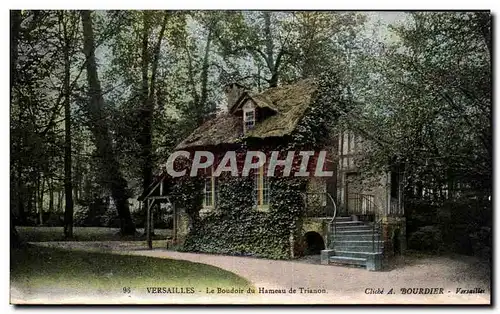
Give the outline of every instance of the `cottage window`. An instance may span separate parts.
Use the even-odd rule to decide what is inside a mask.
[[[255,125],[255,109],[251,108],[253,109],[246,109],[244,112],[244,131],[247,132],[247,131],[252,129]]]
[[[213,169],[211,168],[206,168],[205,171],[204,185],[203,196],[203,207],[209,207],[207,208],[213,207],[215,206],[216,184],[215,178],[213,175]]]
[[[254,188],[256,204],[258,209],[264,209],[268,208],[270,201],[270,185],[268,177],[264,175],[264,166],[259,169],[255,175],[255,181]]]

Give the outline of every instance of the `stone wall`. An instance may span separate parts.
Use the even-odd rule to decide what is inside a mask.
[[[297,238],[295,244],[295,249],[294,256],[303,256],[307,245],[306,245],[305,241],[305,234],[309,232],[315,232],[319,234],[322,238],[327,249],[328,245],[329,237],[328,229],[328,225],[329,219],[319,218],[304,218],[300,227],[299,230],[300,237]]]
[[[406,217],[384,217],[382,220],[382,236],[384,243],[384,253],[385,261],[399,254],[404,255],[406,248]]]

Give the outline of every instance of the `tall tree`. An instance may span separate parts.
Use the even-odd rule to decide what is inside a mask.
[[[78,29],[78,15],[74,12],[58,12],[58,18],[62,31],[61,42],[63,57],[64,77],[63,82],[64,104],[64,124],[65,129],[64,148],[64,179],[65,201],[64,226],[64,233],[65,237],[69,238],[73,237],[73,191],[72,168],[72,152],[71,107],[71,97],[72,87],[70,83],[71,67],[71,55],[76,33]]]
[[[405,164],[409,193],[416,191],[422,196],[422,187],[435,191],[436,201],[442,201],[446,195],[452,195],[453,186],[457,183],[470,188],[485,197],[491,193],[492,154],[491,107],[491,60],[489,39],[491,34],[489,13],[477,12],[460,12],[438,13],[412,13],[406,23],[391,28],[398,39],[383,49],[378,58],[368,68],[371,72],[364,81],[363,99],[358,98],[362,105],[349,116],[350,125],[361,133],[373,143],[370,153],[366,155],[366,166],[375,165],[379,168],[390,160]],[[448,189],[450,193],[438,193],[443,189]]]
[[[152,146],[152,122],[154,111],[154,99],[156,90],[158,65],[159,61],[161,45],[164,37],[169,13],[167,11],[163,12],[163,17],[159,34],[152,52],[152,56],[148,47],[151,27],[150,26],[151,13],[148,11],[143,11],[142,52],[142,62],[141,66],[142,80],[142,105],[139,117],[139,123],[142,127],[141,133],[139,137],[139,143],[141,146],[141,155],[143,163],[142,167],[143,185],[143,190],[147,189],[152,181],[152,169],[153,165]],[[149,71],[152,74],[149,76]]]
[[[18,48],[19,37],[21,22],[21,12],[18,10],[11,10],[10,13],[10,41],[11,39],[10,46],[11,44],[10,53],[10,102],[12,106],[13,94],[13,88],[17,82],[17,70]],[[15,247],[19,245],[19,239],[18,234],[16,230],[14,221],[15,217],[11,208],[10,215],[10,246]],[[20,193],[20,186],[21,182],[20,173],[16,176],[17,182],[17,193]],[[20,201],[20,196],[18,195],[15,201],[22,205],[22,201]],[[17,211],[24,211],[23,206],[18,206]],[[11,196],[11,201],[15,198]]]
[[[255,67],[263,70],[258,73],[253,73],[253,77],[258,81],[263,80],[267,83],[269,87],[274,87],[278,85],[282,71],[286,64],[285,56],[289,54],[291,33],[285,30],[282,26],[283,22],[289,15],[290,13],[265,11],[257,12],[231,12],[226,13],[223,22],[224,27],[219,30],[217,38],[217,43],[220,48],[223,55],[229,57],[243,58],[250,56],[253,60]]]
[[[289,45],[290,62],[293,68],[301,78],[310,77],[318,77],[324,72],[332,71],[337,72],[344,82],[345,80],[344,76],[348,75],[348,69],[353,61],[353,55],[357,56],[363,53],[360,48],[361,37],[360,35],[364,28],[366,20],[366,14],[358,12],[338,12],[316,11],[301,11],[299,12],[294,12],[290,18],[285,21],[283,28],[291,33],[290,40],[293,43]]]
[[[182,41],[183,49],[180,50],[185,52],[187,72],[187,82],[192,99],[192,101],[188,109],[189,113],[193,115],[192,118],[194,123],[194,127],[201,125],[206,117],[213,113],[216,110],[214,102],[209,100],[209,92],[210,80],[209,73],[212,62],[211,63],[212,43],[214,38],[219,31],[219,25],[220,14],[211,12],[209,13],[196,12],[191,15],[193,21],[198,23],[199,27],[205,31],[195,37],[185,31]]]
[[[186,13],[169,11],[127,11],[122,14],[124,22],[121,28],[110,42],[109,47],[112,51],[111,66],[105,73],[104,84],[108,83],[114,91],[106,96],[111,108],[115,110],[113,127],[116,134],[117,151],[120,157],[120,162],[127,165],[124,174],[129,180],[133,188],[141,191],[147,188],[151,182],[153,170],[159,157],[159,144],[170,137],[166,125],[171,114],[172,103],[180,100],[172,95],[182,96],[173,91],[181,86],[178,79],[171,76],[173,69],[177,64],[172,60],[173,50],[177,45],[179,34],[184,31]],[[158,133],[159,130],[166,133]]]
[[[349,64],[353,64],[353,55],[360,52],[355,50],[359,45],[360,35],[366,21],[365,13],[353,12],[282,12],[265,11],[261,12],[242,12],[226,13],[225,18],[219,19],[224,27],[217,33],[216,42],[223,56],[236,58],[236,64],[247,63],[250,56],[253,64],[251,76],[255,79],[257,86],[261,86],[262,81],[267,83],[268,87],[276,87],[281,81],[285,83],[308,77],[319,77],[323,72],[335,71],[342,74],[341,77],[348,74]]]
[[[91,128],[96,144],[97,150],[101,160],[102,173],[104,181],[109,187],[121,222],[121,234],[135,234],[135,226],[131,218],[128,201],[129,195],[127,188],[127,183],[122,174],[114,152],[114,146],[112,142],[107,119],[105,115],[104,106],[105,105],[100,82],[98,76],[96,59],[95,54],[95,44],[91,11],[83,10],[81,16],[83,29],[84,47],[84,53],[86,57],[86,62],[87,78],[89,93],[89,104],[84,108],[89,118],[91,124]]]
[[[50,197],[54,189],[60,189],[59,180],[63,181],[60,176],[59,162],[63,163],[64,143],[64,118],[61,111],[65,97],[64,80],[64,47],[63,30],[58,18],[61,12],[51,11],[33,11],[25,10],[20,15],[22,21],[19,34],[18,47],[20,57],[17,63],[17,77],[14,89],[12,109],[12,155],[14,156],[12,165],[16,170],[14,179],[18,196],[17,206],[20,220],[24,223],[35,217],[30,210],[35,208],[38,213],[36,220],[43,223],[43,213],[48,211],[45,203],[48,189],[49,194],[49,210],[51,206]],[[74,81],[69,84],[72,90],[81,72],[74,68],[70,69],[75,72]],[[71,65],[79,58],[71,51]],[[28,208],[27,214],[24,209]]]

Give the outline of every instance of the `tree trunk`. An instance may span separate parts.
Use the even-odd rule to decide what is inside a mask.
[[[168,17],[168,13],[165,12],[160,32],[153,53],[153,57],[151,75],[151,79],[148,84],[148,72],[150,59],[148,50],[149,34],[150,27],[149,22],[149,16],[145,10],[143,18],[142,51],[142,88],[143,104],[140,115],[142,130],[140,137],[140,143],[142,151],[143,169],[142,167],[143,181],[143,189],[145,192],[151,183],[152,179],[153,158],[152,153],[152,124],[154,108],[154,98],[156,86],[156,77],[162,40],[165,32]]]
[[[13,88],[17,82],[17,70],[18,48],[19,36],[21,24],[21,10],[10,10],[10,46],[11,44],[10,53],[10,103],[12,107],[13,93]],[[10,215],[10,247],[18,247],[20,244],[20,240],[17,231],[15,227],[14,219],[15,217],[11,208]],[[22,204],[22,200],[19,194],[21,192],[18,188],[17,194],[18,192],[18,198],[20,201],[17,205]],[[20,187],[21,178],[19,172],[18,181],[18,187]],[[24,209],[22,206],[18,206],[19,213],[22,210],[24,213]]]
[[[17,209],[18,220],[22,223],[26,223],[26,214],[24,204],[25,200],[24,197],[25,195],[24,190],[24,186],[22,180],[22,175],[21,164],[19,161],[16,167],[16,176],[17,174],[16,180],[17,206],[16,205]]]
[[[142,174],[143,180],[143,191],[146,191],[151,181],[151,172],[152,168],[151,163],[151,128],[152,110],[149,98],[149,79],[148,75],[149,69],[149,49],[148,51],[149,42],[150,20],[148,11],[143,11],[142,49],[142,61],[141,65],[142,79],[142,87],[141,91],[142,97],[142,106],[140,110],[139,123],[141,130],[139,137],[139,143],[141,147]]]
[[[277,87],[278,83],[278,68],[279,66],[278,61],[278,57],[275,65],[274,56],[274,45],[272,36],[271,19],[271,13],[267,11],[263,12],[264,22],[265,44],[266,60],[265,60],[271,74],[271,77],[269,81],[269,87]]]
[[[43,174],[40,174],[38,178],[37,191],[38,189],[38,198],[34,200],[36,201],[34,202],[38,201],[39,222],[40,225],[44,224],[43,223],[43,202],[44,188],[45,180]]]
[[[206,110],[202,110],[202,121],[198,121],[198,125],[201,125],[204,117],[207,111],[211,113],[216,109],[215,107],[205,108],[207,106],[208,90],[208,80],[209,62],[210,50],[212,38],[212,30],[210,29],[208,33],[205,47],[203,63],[202,67],[201,80],[201,86],[200,103],[197,105]]]
[[[39,180],[37,176],[35,179],[35,184],[31,197],[32,197],[32,201],[33,211],[35,214],[36,218],[36,222],[38,225],[41,224],[40,217],[38,209],[38,204],[37,199],[39,187]]]
[[[212,110],[216,108],[206,108],[207,104],[208,92],[208,74],[210,62],[209,58],[210,54],[209,54],[212,41],[212,28],[214,24],[212,24],[209,28],[207,39],[204,50],[204,55],[200,77],[200,86],[201,84],[200,92],[197,91],[197,84],[196,75],[193,68],[193,61],[189,49],[188,45],[185,46],[188,62],[188,74],[189,82],[191,86],[191,91],[194,103],[195,116],[196,122],[196,126],[200,126],[203,122],[205,118],[207,112],[214,111]]]
[[[32,188],[29,187],[27,193],[27,202],[28,200],[27,207],[27,212],[29,217],[31,217],[32,214],[34,209],[36,212],[36,208],[33,208],[32,198],[33,200]]]
[[[48,209],[50,213],[53,213],[54,211],[54,189],[53,180],[51,179],[49,180],[48,180],[49,198],[49,209]]]
[[[277,72],[274,72],[272,75],[270,80],[269,81],[269,87],[277,87],[278,85],[279,76]]]
[[[76,164],[74,168],[75,171],[74,176],[74,198],[77,202],[82,199],[83,192],[82,194],[83,177],[82,162],[80,157],[76,156],[75,161]],[[78,150],[83,149],[80,147],[78,147]]]
[[[57,209],[58,213],[61,213],[62,211],[62,200],[64,197],[64,192],[62,191],[58,191],[58,198]]]
[[[83,193],[85,201],[88,202],[91,200],[91,188],[90,175],[88,172],[84,177],[83,181],[84,181],[83,185],[84,183]]]
[[[16,68],[18,56],[18,46],[20,30],[21,22],[21,10],[10,10],[11,36],[10,65],[11,70],[10,73],[10,101],[12,104],[13,92],[13,88],[17,82],[17,68]]]
[[[65,136],[64,157],[64,179],[65,201],[64,224],[64,234],[65,238],[73,238],[73,215],[74,211],[73,194],[72,169],[71,121],[70,93],[71,95],[70,84],[70,38],[68,37],[67,20],[65,21],[64,12],[61,15],[61,22],[63,27],[64,47],[64,88],[64,98],[65,96],[64,105]]]
[[[272,74],[273,72],[274,64],[273,55],[274,45],[272,36],[271,21],[271,13],[267,11],[263,11],[264,22],[265,44],[266,57],[266,61],[270,70]]]
[[[135,227],[130,213],[128,199],[127,183],[122,174],[119,168],[119,164],[115,156],[110,134],[107,120],[103,111],[104,101],[98,76],[95,55],[95,47],[91,11],[83,10],[81,14],[83,28],[84,46],[84,51],[86,58],[87,79],[88,83],[90,101],[85,109],[90,121],[90,127],[95,139],[97,150],[101,159],[102,171],[104,182],[108,185],[115,203],[121,224],[121,234],[135,234]]]

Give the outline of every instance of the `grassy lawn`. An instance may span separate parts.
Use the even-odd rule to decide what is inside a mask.
[[[123,287],[130,287],[135,291],[146,291],[146,287],[192,287],[197,291],[205,292],[206,287],[236,287],[247,288],[252,285],[245,279],[235,274],[213,266],[185,261],[149,257],[75,251],[70,251],[52,248],[31,246],[11,251],[11,284],[18,289],[31,291],[35,290],[48,292],[54,289],[60,291],[90,292],[101,291],[122,293]]]
[[[137,232],[135,236],[120,236],[118,228],[94,227],[74,227],[74,238],[70,241],[122,241],[145,240],[144,233],[144,229],[137,229]],[[68,241],[64,238],[63,227],[28,227],[20,226],[15,228],[18,232],[20,237],[23,241],[30,242],[62,241]],[[172,230],[160,229],[155,229],[155,235],[153,239],[158,240],[167,238],[170,234]]]

